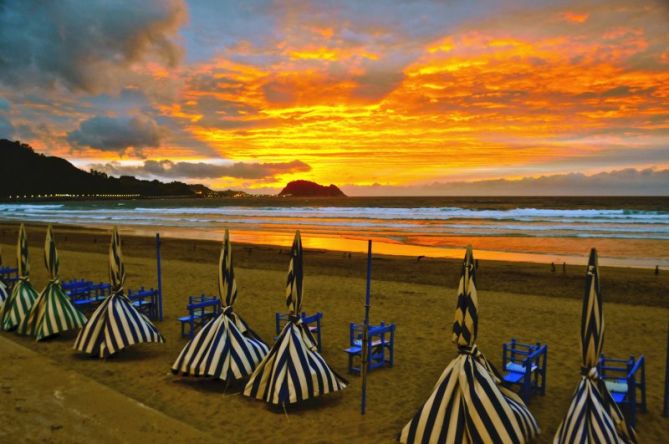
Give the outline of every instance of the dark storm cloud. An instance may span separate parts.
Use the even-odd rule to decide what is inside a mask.
[[[0,82],[13,86],[46,87],[62,84],[69,89],[96,92],[104,89],[111,83],[115,82],[119,73],[131,64],[150,56],[157,57],[171,65],[175,64],[179,56],[179,50],[173,40],[174,33],[185,17],[185,7],[181,0],[148,0],[141,2],[126,0],[105,1],[101,0],[44,2],[35,0],[12,1],[0,2]]]
[[[102,116],[97,116],[82,122],[77,130],[68,133],[67,139],[74,148],[89,147],[107,151],[115,151],[122,153],[128,148],[132,147],[138,149],[149,147],[155,147],[160,145],[160,131],[156,122],[149,118],[141,116],[137,116],[129,118],[123,117],[118,118]]]
[[[201,162],[173,162],[169,160],[148,160],[141,166],[123,166],[117,163],[111,163],[99,165],[93,165],[92,168],[113,175],[132,175],[142,177],[181,178],[182,179],[213,179],[227,177],[246,179],[263,179],[289,173],[310,171],[311,167],[302,161],[296,160],[290,162],[268,163],[252,163],[238,162],[230,164],[216,164]]]
[[[10,109],[10,103],[1,97],[0,98],[0,139],[8,139],[12,137],[14,133],[14,127],[9,119],[7,115]]]
[[[14,132],[14,128],[9,119],[6,117],[0,114],[0,139],[9,139],[13,136]]]

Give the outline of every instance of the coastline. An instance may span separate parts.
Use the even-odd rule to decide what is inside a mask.
[[[579,262],[568,262],[563,273],[562,263],[556,263],[556,270],[552,273],[550,263],[522,262],[483,259],[479,250],[473,252],[480,263],[479,289],[525,294],[538,294],[549,297],[581,299],[582,295],[582,281],[587,256],[578,257]],[[419,259],[413,255],[388,255],[377,252],[377,244],[374,245],[373,280],[452,287],[456,285],[464,248],[453,249],[459,255],[455,258],[425,257]],[[653,269],[605,266],[600,266],[607,301],[669,308],[669,270],[661,268],[657,276]],[[221,232],[219,240],[182,238],[165,236],[163,227],[145,228],[145,234],[133,234],[134,229],[128,230],[120,226],[126,255],[151,259],[155,257],[155,232],[161,232],[162,258],[171,260],[215,262],[220,252]],[[364,278],[366,254],[362,252],[346,252],[308,247],[308,237],[304,236],[306,272],[336,276]],[[282,245],[254,244],[238,242],[236,231],[230,230],[236,265],[242,267],[283,272],[291,240]],[[99,227],[85,227],[53,224],[59,250],[107,254],[110,230]],[[15,264],[14,249],[19,223],[0,222],[0,242],[3,246],[4,265]],[[47,224],[26,223],[30,245],[41,249]],[[63,278],[73,277],[64,273]]]
[[[106,229],[118,224],[126,235],[150,235],[160,230],[162,237],[214,240],[220,240],[226,227],[234,233],[234,241],[244,244],[283,246],[290,243],[297,228],[303,233],[304,247],[345,253],[366,252],[367,240],[373,239],[375,253],[385,255],[460,259],[464,247],[472,245],[479,259],[512,262],[531,262],[541,264],[584,264],[591,248],[597,248],[602,266],[629,267],[653,269],[657,266],[669,269],[669,213],[666,199],[639,199],[636,203],[624,198],[446,198],[431,197],[408,200],[404,198],[383,198],[301,199],[297,198],[245,199],[242,205],[239,199],[181,199],[70,202],[15,205],[0,205],[0,223],[51,223]]]

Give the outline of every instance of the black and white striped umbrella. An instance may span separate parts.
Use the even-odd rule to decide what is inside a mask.
[[[325,394],[342,390],[346,387],[347,381],[331,369],[317,350],[314,339],[302,321],[300,314],[302,309],[303,291],[303,254],[300,234],[298,230],[293,243],[286,287],[286,304],[290,310],[289,320],[285,326],[267,355],[252,374],[244,390],[244,395],[258,399],[274,405],[283,405],[295,403],[320,396]]]
[[[478,329],[478,305],[473,250],[468,246],[462,269],[453,329],[452,341],[458,346],[458,357],[451,361],[439,379],[432,394],[400,434],[400,442],[406,443],[526,443],[540,432],[536,421],[518,395],[502,386],[500,376],[479,350],[476,344]]]
[[[9,297],[4,304],[0,318],[2,321],[2,328],[7,331],[17,328],[30,311],[38,295],[30,283],[29,274],[30,269],[27,237],[24,224],[20,225],[17,247],[18,281],[15,284]]]
[[[0,320],[1,318],[2,310],[6,301],[7,300],[9,295],[8,292],[7,286],[0,277]],[[0,246],[0,269],[2,266],[2,246]]]
[[[112,287],[112,293],[100,304],[79,334],[75,342],[74,349],[92,355],[97,355],[102,358],[107,357],[126,347],[143,342],[156,342],[163,343],[164,339],[160,334],[157,329],[146,316],[136,310],[130,301],[124,294],[124,287],[126,276],[122,257],[121,242],[117,227],[114,227],[109,251],[110,279]]]
[[[59,264],[59,258],[50,224],[47,230],[45,245],[45,264],[49,273],[50,280],[33,305],[30,311],[17,328],[17,332],[21,334],[32,335],[38,340],[70,330],[81,328],[86,322],[86,317],[74,307],[70,299],[64,291],[58,278]]]
[[[586,281],[581,323],[582,369],[582,376],[566,415],[559,427],[554,438],[554,443],[582,443],[586,444],[603,443],[636,443],[635,431],[628,424],[606,387],[604,381],[598,376],[597,363],[602,351],[605,326],[603,314],[603,302],[600,287],[597,252],[592,248],[586,272]]]
[[[232,259],[232,251],[227,228],[220,256],[218,280],[220,298],[226,304],[222,313],[207,323],[184,348],[172,367],[172,373],[197,376],[208,376],[221,379],[225,381],[241,379],[250,375],[269,350],[267,345],[248,326],[239,315],[233,311],[233,305],[237,297],[237,290]]]

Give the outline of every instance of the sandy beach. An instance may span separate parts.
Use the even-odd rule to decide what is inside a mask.
[[[83,357],[72,350],[74,334],[38,343],[12,333],[2,333],[0,370],[3,393],[19,393],[1,408],[4,421],[22,423],[33,420],[39,432],[32,436],[19,426],[3,429],[0,436],[8,442],[52,442],[83,430],[93,441],[110,442],[94,427],[113,429],[123,417],[112,412],[138,402],[150,408],[137,410],[127,428],[139,431],[115,437],[121,442],[155,442],[161,438],[156,433],[148,441],[139,430],[145,426],[171,430],[172,442],[191,442],[199,432],[221,442],[392,442],[428,395],[446,365],[456,355],[450,336],[460,262],[455,260],[379,255],[374,262],[371,320],[397,323],[396,366],[370,373],[367,416],[359,415],[360,378],[349,375],[350,386],[343,392],[288,409],[288,415],[240,395],[242,386],[230,387],[212,380],[174,377],[169,368],[184,344],[176,318],[184,314],[188,295],[215,294],[219,242],[165,239],[163,245],[164,322],[156,323],[167,343],[135,346],[107,360]],[[546,264],[507,263],[481,260],[478,277],[480,310],[479,347],[494,365],[501,366],[501,343],[513,337],[525,342],[541,341],[549,345],[547,395],[533,398],[530,405],[543,431],[537,442],[550,442],[564,414],[579,378],[579,329],[584,267],[568,264],[565,274],[560,266],[554,274]],[[669,440],[668,419],[661,417],[669,304],[669,270],[656,275],[649,269],[601,268],[607,330],[604,351],[613,356],[646,355],[648,413],[638,415],[637,428],[640,442],[665,442]],[[307,312],[323,311],[323,355],[334,369],[345,375],[348,322],[362,320],[365,270],[363,255],[319,250],[305,250],[305,308]],[[287,248],[237,244],[232,234],[239,298],[235,308],[268,343],[274,335],[274,312],[283,310],[283,287],[288,261]],[[106,281],[109,234],[105,231],[59,226],[54,227],[61,258],[61,277]],[[155,285],[156,279],[153,238],[123,236],[129,288]],[[41,290],[47,279],[42,256],[45,226],[28,226],[31,260],[31,281]],[[81,417],[67,413],[53,388],[62,383],[65,397],[76,390],[80,409],[90,408],[97,421],[95,427]],[[0,228],[4,264],[13,265],[17,225],[4,223]],[[46,404],[59,416],[56,431],[40,411]],[[74,378],[75,383],[64,384],[61,378]],[[109,417],[102,413],[109,402]],[[84,402],[89,386],[91,398]]]

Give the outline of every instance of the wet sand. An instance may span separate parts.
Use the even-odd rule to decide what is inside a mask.
[[[460,261],[382,256],[374,261],[371,320],[397,323],[396,367],[370,373],[367,416],[359,416],[360,378],[349,375],[350,386],[341,393],[324,397],[285,413],[239,395],[242,386],[228,387],[216,381],[175,377],[168,370],[186,341],[180,338],[180,328],[176,318],[184,314],[188,294],[215,294],[219,243],[169,239],[163,244],[164,321],[157,324],[168,343],[135,346],[106,361],[83,357],[72,352],[73,335],[39,343],[12,333],[1,333],[2,338],[11,340],[53,361],[62,370],[79,374],[225,442],[391,442],[425,399],[455,351],[450,335]],[[548,385],[546,397],[534,397],[529,408],[537,416],[543,432],[538,442],[550,442],[579,380],[579,329],[584,266],[568,266],[566,275],[540,264],[513,264],[481,260],[478,277],[480,310],[479,347],[495,365],[501,365],[501,343],[512,337],[522,341],[540,341],[549,344]],[[605,353],[620,357],[643,354],[647,357],[648,413],[637,416],[640,442],[665,442],[669,440],[668,420],[661,417],[667,330],[669,273],[663,270],[658,277],[648,270],[602,268],[606,323]],[[305,311],[324,311],[323,355],[334,369],[345,374],[348,322],[362,320],[365,270],[363,255],[309,250],[305,254]],[[268,343],[274,335],[274,312],[283,310],[283,288],[288,259],[286,248],[252,246],[236,244],[232,233],[239,297],[235,308]],[[107,280],[108,233],[57,227],[54,233],[61,253],[61,276]],[[154,285],[156,278],[152,239],[125,236],[123,241],[129,287]],[[45,227],[31,227],[28,232],[31,246],[32,280],[39,290],[47,281],[41,250]],[[21,381],[21,369],[42,365],[29,360],[4,358],[0,363],[0,375],[5,375],[9,365],[18,377],[13,382],[19,389],[30,380]],[[15,227],[2,226],[0,233],[5,262],[13,263]],[[36,392],[26,395],[22,405],[35,408],[54,391]],[[9,415],[10,420],[25,421],[29,413],[14,410]],[[92,402],[105,406],[108,397],[91,395]],[[56,374],[44,374],[45,381],[56,384]],[[109,428],[118,427],[119,417],[109,418]],[[16,431],[16,442],[31,442]],[[189,442],[176,433],[173,442]],[[142,442],[129,435],[127,442]]]
[[[0,430],[0,442],[88,443],[93,442],[118,443],[131,442],[154,443],[167,442],[177,435],[185,442],[215,442],[210,435],[174,418],[168,416],[75,371],[67,370],[43,354],[32,351],[0,335],[0,347],[2,378],[0,385],[3,401],[0,405],[0,416],[3,420]]]

